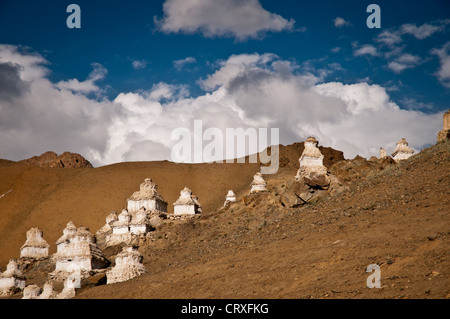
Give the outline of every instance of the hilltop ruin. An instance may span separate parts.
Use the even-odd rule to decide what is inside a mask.
[[[450,140],[450,108],[443,116],[443,130],[438,133],[437,140],[438,143],[442,141]]]

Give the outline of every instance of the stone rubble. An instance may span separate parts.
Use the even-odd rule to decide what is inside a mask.
[[[26,279],[22,272],[18,268],[18,264],[15,259],[11,259],[8,264],[4,273],[0,273],[0,296],[5,296],[12,295],[17,292],[23,290],[25,287],[25,281]]]
[[[47,281],[44,285],[42,289],[36,285],[30,285],[25,287],[23,291],[23,295],[22,299],[70,299],[76,297],[75,288],[80,288],[81,280],[77,280],[82,276],[79,272],[75,272],[65,280],[64,285],[64,289],[58,294],[54,289],[54,285],[52,281]]]
[[[23,295],[22,299],[39,299],[39,295],[41,294],[41,288],[38,287],[40,286],[34,285],[29,285],[25,287],[23,291]]]
[[[81,288],[81,276],[82,278],[81,270],[78,269],[71,274],[67,278],[64,283],[64,287],[61,293],[57,294],[55,298],[58,299],[71,299],[75,297],[76,295],[76,290],[77,288]]]
[[[47,281],[44,285],[42,291],[42,293],[40,294],[38,299],[54,299],[57,297],[57,293],[54,291],[54,287],[53,282],[49,281]]]
[[[115,262],[115,266],[111,269],[106,272],[107,284],[111,284],[130,280],[142,274],[147,272],[146,268],[142,263],[142,256],[136,247],[130,247],[124,247],[122,251],[116,257]]]

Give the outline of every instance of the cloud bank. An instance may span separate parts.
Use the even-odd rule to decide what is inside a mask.
[[[0,123],[0,158],[19,160],[50,150],[60,153],[66,151],[79,152],[96,166],[125,161],[170,160],[171,148],[177,141],[171,140],[171,134],[175,129],[183,127],[192,131],[194,120],[202,120],[204,129],[217,128],[225,132],[225,128],[280,128],[280,143],[287,144],[304,140],[309,136],[315,136],[323,145],[344,151],[346,157],[378,155],[380,145],[392,152],[396,142],[404,136],[416,150],[435,142],[436,136],[442,125],[442,113],[428,114],[412,109],[404,110],[391,100],[385,88],[375,84],[364,83],[346,84],[338,82],[323,82],[322,78],[311,70],[306,70],[293,62],[284,60],[273,54],[239,54],[218,62],[216,71],[198,81],[205,94],[193,97],[185,85],[177,85],[161,82],[146,90],[119,93],[113,101],[103,98],[89,98],[85,90],[80,90],[78,86],[61,85],[61,83],[77,83],[74,79],[54,84],[48,78],[47,61],[40,55],[27,52],[16,46],[0,45]],[[94,65],[94,70],[86,81],[94,82],[106,74],[98,65]]]

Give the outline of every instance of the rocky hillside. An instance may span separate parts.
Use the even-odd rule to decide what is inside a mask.
[[[170,206],[186,184],[197,194],[205,209],[200,218],[184,221],[166,220],[139,249],[148,272],[130,281],[105,286],[102,278],[94,278],[77,291],[77,298],[450,298],[450,144],[444,141],[398,164],[390,160],[343,159],[341,152],[322,148],[329,171],[337,179],[328,187],[308,187],[300,189],[293,179],[298,168],[298,158],[303,150],[303,142],[280,148],[280,171],[276,174],[266,177],[268,191],[249,198],[249,186],[258,164],[211,164],[189,165],[164,162],[118,164],[90,170],[48,170],[5,161],[0,163],[0,195],[12,190],[0,200],[1,220],[0,245],[2,249],[0,264],[3,268],[9,258],[17,258],[27,230],[34,226],[39,227],[54,251],[54,243],[70,219],[78,225],[88,226],[94,234],[103,225],[110,210],[120,210],[145,177],[151,177]],[[48,271],[55,268],[48,260],[27,269],[28,284],[44,285]],[[368,289],[366,268],[371,263],[381,267],[381,289]],[[221,207],[228,188],[235,191],[238,202],[226,208]],[[120,247],[110,247],[103,252],[113,264]]]
[[[49,151],[44,153],[39,156],[34,156],[28,159],[23,160],[22,162],[40,167],[47,168],[93,168],[92,164],[82,156],[80,154],[68,152],[65,152],[59,155],[54,152]]]
[[[154,241],[140,248],[149,273],[128,282],[82,290],[78,298],[450,298],[450,215],[450,147],[448,143],[440,143],[399,164],[388,161],[369,161],[359,158],[336,163],[330,171],[342,171],[342,179],[347,179],[350,187],[337,195],[326,194],[293,209],[280,204],[280,199],[290,177],[274,177],[268,181],[269,192],[246,205],[242,200],[249,191],[238,194],[240,201],[226,209],[205,214],[201,219],[182,224],[168,223],[154,233]],[[368,289],[366,268],[371,263],[381,267],[381,289]]]

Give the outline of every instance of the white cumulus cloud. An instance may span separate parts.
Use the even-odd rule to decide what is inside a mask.
[[[160,19],[154,18],[155,23],[158,29],[167,33],[186,33],[190,34],[199,32],[208,37],[216,37],[229,36],[234,37],[239,40],[244,40],[250,38],[257,38],[268,32],[278,32],[286,30],[292,30],[295,22],[293,19],[288,20],[277,14],[268,11],[264,9],[258,0],[223,0],[219,1],[211,0],[166,0],[163,5],[164,16]]]

